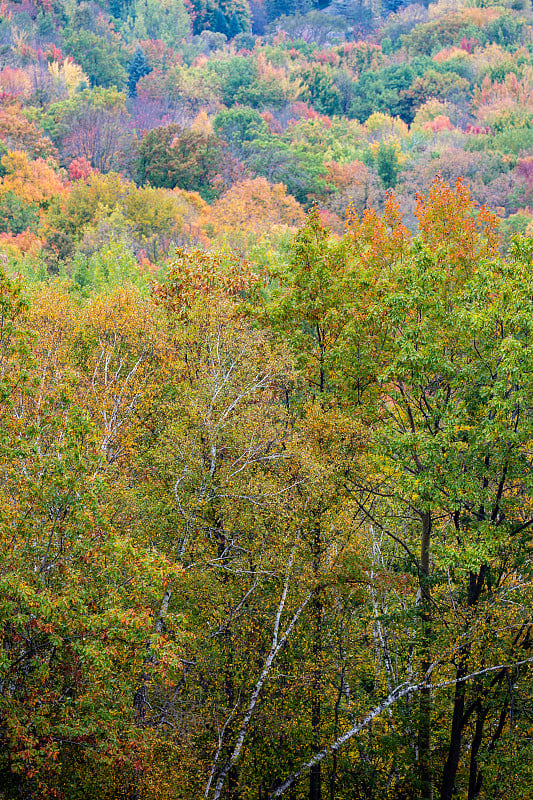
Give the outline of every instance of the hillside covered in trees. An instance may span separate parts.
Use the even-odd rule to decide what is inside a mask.
[[[411,4],[354,0],[100,0],[4,0],[0,13],[0,799],[11,800],[533,800],[532,561],[533,501],[533,49],[530,0]]]
[[[61,272],[85,284],[103,250],[118,250],[112,259],[162,266],[171,246],[231,246],[247,253],[252,246],[277,252],[286,233],[300,225],[308,208],[318,207],[323,223],[342,235],[347,205],[359,214],[369,205],[382,212],[386,189],[395,189],[407,226],[414,231],[416,194],[427,192],[436,173],[451,184],[461,176],[478,205],[486,204],[498,215],[506,242],[532,224],[533,71],[529,0],[500,4],[483,1],[443,0],[427,5],[368,5],[361,1],[314,4],[313,0],[247,2],[243,0],[145,0],[86,2],[26,1],[0,5],[0,251],[14,268],[33,278]]]

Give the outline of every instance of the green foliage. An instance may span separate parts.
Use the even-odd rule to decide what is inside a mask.
[[[206,198],[212,198],[215,194],[212,181],[218,170],[222,155],[219,141],[212,135],[183,130],[177,124],[165,127],[157,128],[145,135],[139,143],[137,165],[137,177],[140,183],[147,182],[156,187],[173,188],[177,187],[198,192]]]
[[[299,13],[291,15],[285,13],[271,22],[267,29],[270,34],[283,33],[292,41],[304,40],[319,46],[328,45],[344,41],[349,35],[350,30],[349,25],[355,21],[354,17],[358,17],[357,23],[365,25],[371,20],[370,10],[357,2],[353,2],[343,9],[339,9],[339,13],[329,13],[325,14],[320,10],[310,10],[303,14]],[[359,13],[349,14],[350,5],[353,10],[359,5]]]
[[[465,102],[470,88],[470,82],[453,71],[440,72],[429,69],[422,75],[415,78],[409,89],[403,90],[402,94],[411,100],[415,108],[430,100],[435,99],[452,102],[460,104]]]
[[[171,46],[175,46],[188,37],[191,29],[191,20],[183,0],[133,0],[130,6],[131,12],[123,31],[127,31],[132,39],[143,40],[151,39],[160,40]]]
[[[373,72],[366,72],[361,75],[355,87],[355,97],[350,107],[349,114],[356,119],[363,122],[373,113],[378,112],[388,113],[392,116],[398,116],[406,122],[411,122],[414,115],[412,102],[404,92],[409,89],[420,67],[408,64],[397,66],[385,67]]]
[[[72,234],[76,234],[86,226],[93,223],[102,210],[108,212],[114,209],[134,187],[132,183],[124,180],[119,174],[111,172],[104,176],[97,174],[92,174],[86,182],[80,182],[75,185],[64,207],[56,209],[52,218],[54,223]]]
[[[296,357],[296,365],[301,370],[304,381],[310,384],[312,392],[325,393],[333,390],[335,383],[335,357],[346,322],[346,298],[344,294],[347,278],[347,267],[345,242],[330,242],[328,231],[321,225],[316,209],[309,213],[306,225],[299,231],[291,245],[288,263],[277,270],[273,276],[277,283],[272,300],[265,310],[264,320],[269,322],[277,334],[287,338]]]
[[[83,292],[98,290],[107,290],[127,284],[135,284],[146,289],[146,281],[141,280],[135,256],[129,247],[123,241],[115,240],[107,246],[88,256],[78,252],[72,261],[71,267],[74,289]]]
[[[292,145],[281,139],[272,137],[268,139],[258,139],[253,141],[248,149],[248,155],[246,163],[255,174],[265,176],[270,182],[281,182],[285,184],[287,191],[303,204],[310,201],[310,196],[322,194],[327,186],[325,179],[326,174],[320,156],[310,152],[306,147],[296,144]]]
[[[267,137],[268,131],[267,125],[257,110],[244,106],[239,106],[233,108],[220,111],[213,120],[213,127],[216,134],[228,144],[231,151],[241,158],[247,153],[248,146],[255,140]]]
[[[532,214],[532,79],[526,15],[483,1],[463,7],[382,4],[389,17],[365,37],[368,7],[356,2],[290,2],[106,0],[46,5],[39,0],[34,10],[11,2],[0,24],[10,55],[0,75],[0,259],[8,272],[27,275],[27,303],[17,283],[0,273],[0,792],[6,800],[265,799],[296,769],[303,772],[284,797],[466,799],[531,800],[530,738],[533,488]],[[296,236],[285,232],[302,214],[289,192],[312,211]],[[343,742],[310,770],[303,764],[341,736]],[[250,35],[250,7],[266,35],[266,42]],[[58,153],[48,159],[40,124],[53,137]],[[423,681],[401,697],[388,694],[409,681]],[[496,236],[496,221],[482,204],[497,208],[503,237]],[[224,232],[236,250],[214,251]],[[81,65],[93,86],[80,90]],[[372,724],[353,730],[375,708]]]
[[[335,84],[332,70],[327,68],[316,65],[312,69],[302,72],[302,79],[305,83],[305,89],[301,95],[304,100],[309,101],[318,112],[329,115],[336,115],[341,113],[342,107],[342,98],[339,89]]]
[[[117,43],[113,41],[106,41],[101,34],[82,29],[78,30],[66,29],[64,33],[64,39],[65,51],[80,65],[91,81],[91,86],[112,87],[123,89],[127,82],[127,75],[124,63],[124,55],[120,50]]]
[[[39,221],[39,211],[37,203],[27,203],[20,199],[13,191],[9,191],[0,198],[0,232],[11,232],[15,234],[19,234],[28,229],[36,233]]]
[[[68,99],[51,104],[43,121],[43,125],[49,132],[54,141],[60,145],[65,155],[73,159],[82,157],[94,168],[104,173],[120,166],[123,161],[126,152],[132,145],[133,134],[126,108],[127,95],[113,87],[96,87],[79,91]]]
[[[110,523],[109,461],[102,457],[101,409],[91,409],[90,399],[81,387],[92,381],[93,392],[103,392],[98,360],[90,363],[100,344],[110,364],[116,354],[88,314],[77,336],[65,324],[69,304],[61,293],[55,295],[56,307],[39,309],[39,300],[32,304],[33,323],[39,326],[38,337],[34,335],[18,288],[0,276],[0,311],[3,331],[0,453],[2,458],[0,546],[5,571],[1,579],[0,621],[4,645],[0,668],[3,682],[10,675],[0,702],[2,751],[0,769],[7,798],[31,791],[36,782],[45,796],[52,796],[57,785],[76,794],[74,775],[89,771],[101,775],[100,794],[107,792],[119,763],[124,771],[118,783],[128,787],[134,770],[130,747],[135,747],[137,760],[147,737],[140,735],[131,701],[143,666],[158,683],[158,668],[147,666],[146,651],[156,661],[165,651],[156,635],[150,640],[153,625],[150,613],[162,593],[161,582],[170,578],[169,565],[147,549],[142,555],[123,527],[120,535]],[[126,344],[123,328],[120,359],[114,364],[116,380],[122,365],[135,363],[135,344]],[[54,375],[48,373],[47,362],[54,358]],[[68,337],[68,362],[64,348]]]
[[[504,12],[495,19],[486,18],[481,14],[472,16],[463,10],[446,15],[417,26],[411,31],[402,37],[402,41],[412,54],[431,55],[446,47],[459,46],[462,40],[472,38],[482,43],[493,42],[500,44],[508,44],[510,36],[514,36],[514,42],[519,38],[523,24]]]
[[[198,34],[205,30],[209,30],[223,34],[230,40],[241,33],[249,32],[251,24],[250,10],[247,0],[191,0],[191,14],[193,21],[193,33]]]
[[[51,104],[43,121],[43,125],[53,138],[57,139],[62,136],[74,120],[82,120],[90,116],[92,111],[114,114],[118,114],[125,111],[126,98],[125,94],[114,87],[108,88],[96,87],[92,89],[85,88],[78,92],[68,99]]]
[[[400,166],[397,147],[392,143],[385,143],[381,142],[378,147],[375,155],[376,169],[378,175],[382,182],[384,188],[387,189],[395,188],[398,179],[398,175],[400,170]]]
[[[503,154],[509,154],[518,155],[522,153],[529,153],[533,144],[533,128],[528,127],[522,128],[513,128],[496,133],[487,143],[488,147]]]
[[[487,26],[487,36],[489,41],[504,47],[515,46],[522,40],[525,29],[525,23],[523,19],[517,19],[508,12],[502,14],[499,18],[491,22]]]
[[[265,0],[265,9],[268,22],[285,15],[298,14],[304,14],[310,11],[319,4],[314,0],[288,0],[288,3],[281,0]]]
[[[257,72],[254,62],[248,58],[240,56],[235,56],[210,62],[209,67],[219,86],[222,102],[228,106],[239,104],[247,105],[252,86],[256,78]]]
[[[109,10],[111,15],[116,18],[120,19],[125,17],[130,7],[132,0],[109,0]]]

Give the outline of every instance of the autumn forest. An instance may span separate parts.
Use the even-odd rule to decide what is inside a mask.
[[[533,14],[529,0],[332,0],[3,0],[0,4],[0,800],[533,800]]]

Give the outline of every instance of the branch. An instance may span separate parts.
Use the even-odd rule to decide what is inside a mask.
[[[246,711],[244,715],[234,748],[219,775],[213,795],[213,800],[219,800],[223,789],[226,778],[231,768],[237,760],[242,749],[254,711],[275,658],[284,645],[295,626],[298,619],[313,595],[313,591],[310,592],[295,612],[281,637],[279,636],[281,620],[286,601],[296,548],[295,544],[288,563],[285,581],[275,617],[271,648],[265,660],[263,669],[256,683]],[[209,791],[207,787],[205,797]]]
[[[219,734],[218,740],[218,744],[211,770],[204,794],[204,798],[207,799],[208,797],[211,785],[216,772],[216,766],[222,749],[225,732],[235,713],[236,712],[240,702],[240,697],[239,699],[225,722]]]
[[[306,762],[269,795],[268,800],[276,800],[289,788],[307,771],[324,760],[328,756],[340,749],[340,747],[365,728],[386,709],[408,694],[415,693],[427,688],[436,689],[447,688],[489,673],[504,669],[514,668],[533,663],[533,657],[509,664],[501,664],[483,669],[469,674],[461,678],[444,681],[433,685],[428,680],[432,672],[439,662],[432,664],[421,682],[415,683],[408,682],[398,686],[377,706],[373,709],[359,722],[339,737],[335,741]]]

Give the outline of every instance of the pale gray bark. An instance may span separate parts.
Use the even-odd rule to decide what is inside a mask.
[[[261,674],[256,682],[241,724],[233,750],[218,776],[214,790],[212,800],[219,800],[227,777],[230,770],[239,757],[247,734],[254,711],[275,658],[283,647],[294,628],[301,614],[311,599],[314,592],[310,592],[292,616],[284,632],[280,635],[281,620],[286,602],[290,577],[294,560],[295,549],[293,549],[289,562],[282,592],[275,617],[271,648],[267,654]],[[212,779],[211,775],[203,797],[208,797]],[[216,760],[219,754],[220,747],[216,755]]]
[[[437,666],[439,661],[430,666],[423,680],[417,683],[407,682],[398,686],[378,705],[373,709],[359,722],[339,737],[327,747],[306,762],[295,772],[287,778],[268,796],[268,800],[275,800],[298,781],[302,776],[314,766],[337,751],[348,741],[363,730],[379,715],[399,700],[409,694],[419,692],[430,687],[435,690],[456,685],[459,681],[455,679],[433,684],[429,681],[431,674]],[[533,663],[533,657],[509,664],[501,664],[486,668],[469,674],[460,679],[461,683],[480,676],[506,668],[511,669],[527,664]]]

